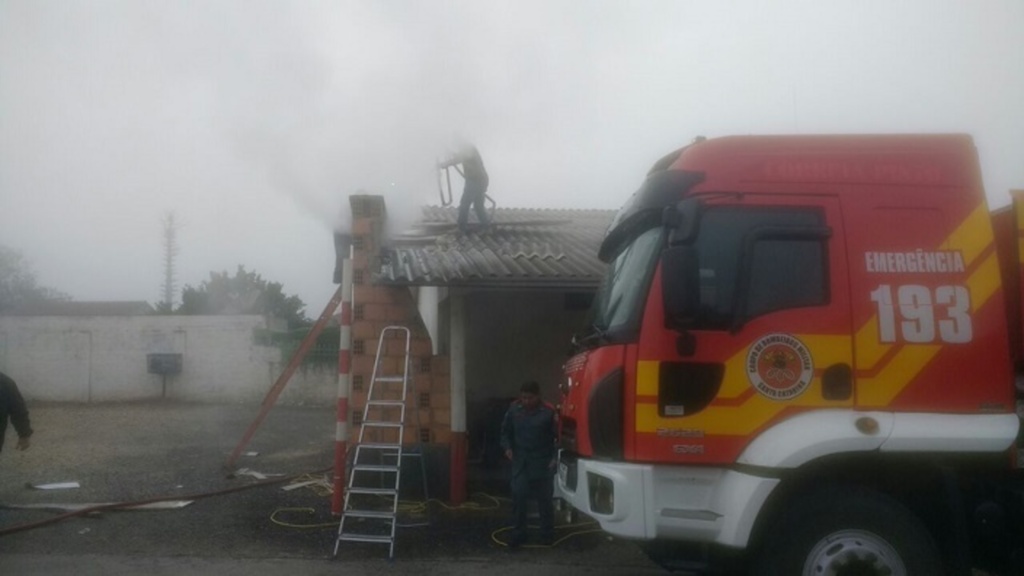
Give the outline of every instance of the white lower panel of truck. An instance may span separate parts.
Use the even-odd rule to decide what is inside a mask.
[[[754,476],[735,471],[719,468],[616,463],[582,459],[572,460],[560,459],[556,495],[578,510],[594,518],[605,531],[622,537],[641,539],[665,538],[716,543],[734,547],[745,546],[760,509],[779,480]]]

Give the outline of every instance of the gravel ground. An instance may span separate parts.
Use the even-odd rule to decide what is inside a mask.
[[[185,562],[205,562],[215,565],[225,559],[272,563],[289,559],[358,564],[387,557],[387,546],[343,543],[337,558],[331,562],[337,523],[330,513],[330,497],[321,484],[285,491],[284,483],[255,486],[257,479],[242,475],[227,477],[223,464],[258,411],[258,406],[150,402],[100,405],[38,404],[30,406],[35,433],[31,450],[17,453],[10,441],[0,460],[0,534],[22,525],[51,521],[61,513],[51,510],[14,508],[26,504],[75,504],[121,502],[212,493],[246,487],[241,490],[194,500],[189,506],[174,510],[108,510],[94,515],[73,517],[41,527],[0,535],[0,554],[34,566],[49,555],[91,562],[97,558],[144,559],[171,558],[185,566]],[[508,514],[508,500],[477,495],[471,504],[454,510],[439,503],[410,503],[403,506],[402,524],[427,524],[400,528],[396,548],[396,561],[503,564],[526,563],[535,568],[564,566],[596,574],[661,573],[632,544],[611,538],[586,524],[559,528],[560,543],[552,548],[528,548],[514,554],[499,543]],[[333,459],[334,409],[275,406],[246,449],[259,454],[240,458],[235,468],[245,467],[258,472],[322,480]],[[77,481],[80,488],[63,490],[28,489],[25,484],[36,484]],[[67,573],[51,564],[51,573]]]

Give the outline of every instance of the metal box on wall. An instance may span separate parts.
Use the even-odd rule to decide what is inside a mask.
[[[149,373],[167,375],[181,373],[183,359],[181,353],[152,353],[147,355],[147,369]]]

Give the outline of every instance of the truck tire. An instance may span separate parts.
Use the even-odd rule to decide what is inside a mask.
[[[750,574],[757,576],[856,576],[867,575],[904,576],[940,576],[944,574],[942,558],[925,526],[903,505],[888,496],[858,487],[833,487],[810,496],[796,498],[791,509],[782,515],[777,525],[771,527],[762,547],[751,566]]]

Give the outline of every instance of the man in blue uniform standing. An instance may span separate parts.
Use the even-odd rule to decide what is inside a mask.
[[[510,546],[517,547],[526,541],[527,514],[529,499],[536,499],[541,525],[541,543],[551,544],[553,540],[553,479],[556,465],[557,413],[552,406],[541,401],[539,385],[534,381],[527,381],[521,386],[519,399],[513,403],[504,416],[501,429],[501,444],[506,456],[511,462],[511,488],[513,503],[513,527]]]
[[[19,437],[16,446],[17,450],[27,450],[30,445],[30,438],[33,432],[30,425],[29,415],[26,405],[14,380],[0,372],[0,449],[2,449],[9,419]]]

